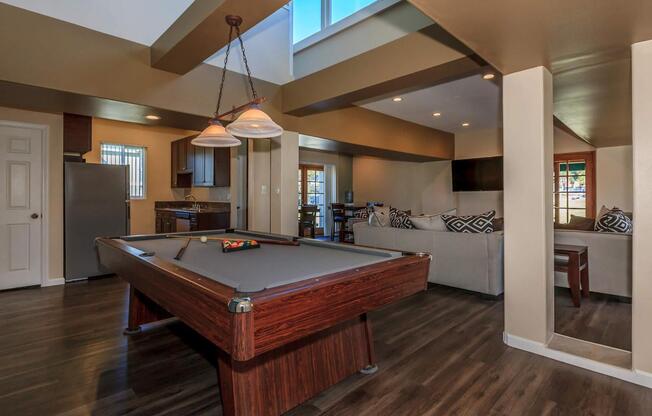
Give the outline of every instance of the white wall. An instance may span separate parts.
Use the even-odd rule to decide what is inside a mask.
[[[242,36],[246,49],[248,62],[252,72],[253,77],[281,85],[292,80],[291,27],[291,19],[289,7],[283,7],[246,32]],[[227,69],[243,74],[246,74],[239,43],[236,39],[232,44]],[[204,62],[222,68],[224,63],[226,46]],[[243,89],[248,87],[243,84]]]
[[[398,4],[347,28],[321,41],[294,54],[294,78],[300,78],[353,57],[421,29],[432,24],[432,20],[428,18],[407,2],[403,1]]]

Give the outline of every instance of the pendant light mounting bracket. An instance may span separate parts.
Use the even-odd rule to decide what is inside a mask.
[[[226,15],[225,19],[228,25],[232,27],[238,27],[242,24],[243,20],[241,16],[233,15]]]

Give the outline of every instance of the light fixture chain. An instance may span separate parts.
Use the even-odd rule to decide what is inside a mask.
[[[257,99],[257,94],[255,90],[254,85],[251,74],[246,55],[244,44],[241,35],[239,27],[236,26],[236,34],[240,44],[242,53],[243,60],[247,73],[248,80],[252,91],[253,99]]]
[[[231,25],[229,33],[229,37],[226,50],[222,74],[221,81],[219,89],[218,98],[216,109],[214,117],[217,118],[219,111],[222,99],[223,91],[225,80],[229,55],[232,41],[233,32],[233,28]]]

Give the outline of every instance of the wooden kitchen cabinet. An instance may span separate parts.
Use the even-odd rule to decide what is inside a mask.
[[[195,136],[190,136],[171,143],[171,188],[209,187],[225,187],[230,186],[230,148],[215,148],[194,146],[190,143]]]
[[[223,229],[230,228],[230,212],[214,212],[210,211],[200,212],[192,212],[186,209],[172,210],[168,209],[158,210],[157,208],[155,224],[156,228],[156,233],[167,233],[208,230]]]

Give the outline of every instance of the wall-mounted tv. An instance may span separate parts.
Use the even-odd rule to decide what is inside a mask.
[[[453,192],[476,191],[498,191],[503,190],[503,157],[490,157],[488,158],[483,158],[456,160],[452,161]]]

